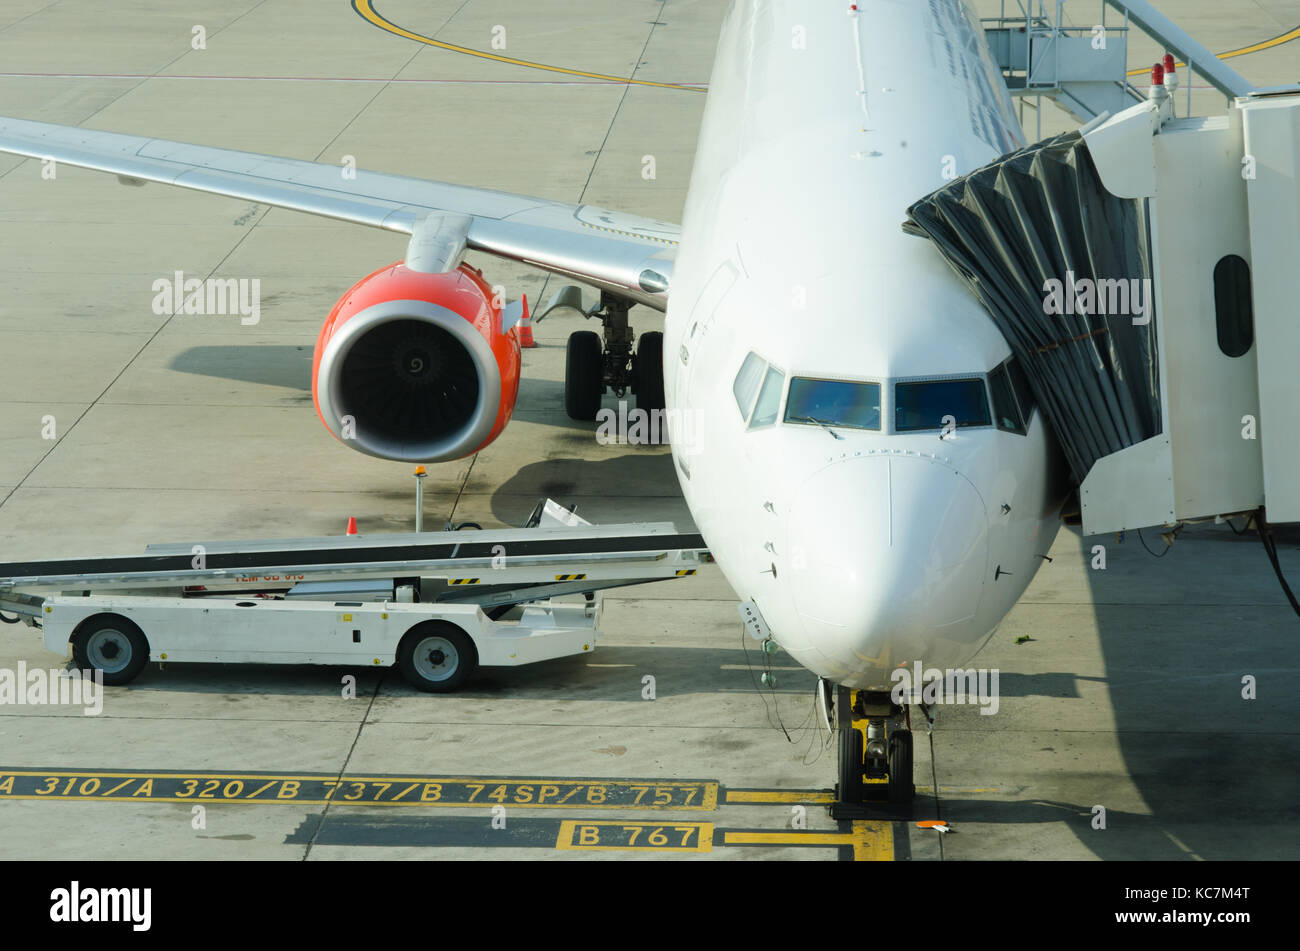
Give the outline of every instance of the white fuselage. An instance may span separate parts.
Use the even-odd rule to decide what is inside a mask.
[[[1051,471],[1055,442],[1036,410],[1023,435],[988,426],[900,433],[894,431],[894,382],[902,378],[982,377],[1011,355],[1006,341],[929,241],[902,233],[907,206],[945,183],[1023,145],[1023,135],[976,18],[959,0],[873,0],[855,15],[844,5],[777,0],[738,0],[724,21],[695,162],[665,323],[665,390],[679,480],[698,527],[737,595],[756,602],[776,641],[800,663],[822,676],[852,687],[890,687],[890,670],[919,660],[929,667],[962,666],[978,651],[1030,582],[1057,531],[1060,493]],[[786,421],[786,392],[773,425],[749,427],[732,385],[751,351],[781,374],[787,391],[792,378],[878,383],[879,429],[832,427]]]

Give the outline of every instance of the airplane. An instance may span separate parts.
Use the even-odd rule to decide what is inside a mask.
[[[819,677],[819,697],[829,705],[831,685],[873,694],[888,691],[900,666],[959,667],[975,656],[1028,586],[1055,538],[1068,486],[1055,439],[1006,340],[931,243],[900,230],[910,203],[944,184],[944,168],[963,174],[1027,144],[977,16],[964,1],[810,4],[793,0],[736,0],[723,23],[681,226],[614,211],[357,169],[351,177],[330,165],[0,117],[0,151],[114,173],[126,184],[161,182],[412,235],[405,260],[373,271],[341,296],[319,332],[313,364],[313,396],[322,422],[344,445],[381,458],[430,464],[471,455],[498,438],[514,410],[521,368],[519,328],[528,304],[504,305],[482,273],[461,260],[467,249],[522,263],[598,288],[603,335],[578,331],[567,341],[565,403],[571,418],[594,419],[604,391],[635,392],[638,407],[689,420],[693,438],[670,442],[686,504],[724,575],[770,639]],[[841,793],[852,792],[873,763],[899,801],[913,795],[907,712],[887,703],[868,718],[886,732],[841,732]],[[627,314],[635,303],[666,312],[663,331],[634,338]]]

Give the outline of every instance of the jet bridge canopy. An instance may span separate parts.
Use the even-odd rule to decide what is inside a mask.
[[[1300,322],[1295,320],[1295,248],[1300,247],[1300,91],[1300,85],[1237,97],[1222,116],[1174,119],[1169,97],[1157,97],[1099,122],[1005,157],[927,196],[913,206],[905,230],[929,237],[988,310],[1023,366],[1080,484],[1084,532],[1091,534],[1243,513],[1265,505],[1270,522],[1300,522],[1300,443],[1287,432],[1300,400]]]
[[[1097,459],[1158,434],[1161,428],[1159,371],[1149,310],[1151,281],[1150,236],[1145,199],[1122,199],[1105,190],[1081,134],[1072,131],[1009,154],[923,198],[911,207],[904,230],[929,237],[990,313],[1029,378],[1039,403],[1052,425],[1076,479],[1081,482]]]

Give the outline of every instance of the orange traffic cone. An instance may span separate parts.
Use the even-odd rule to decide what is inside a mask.
[[[518,337],[521,348],[536,348],[537,345],[534,339],[532,330],[530,314],[526,294],[521,298],[523,309],[523,314],[518,323]]]
[[[346,530],[346,535],[358,535],[357,524],[355,517],[349,517]]]

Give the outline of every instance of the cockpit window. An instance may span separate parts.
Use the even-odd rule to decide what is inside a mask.
[[[1026,431],[1019,411],[1005,363],[993,369],[988,376],[992,399],[994,419],[998,429],[1023,435]]]
[[[959,380],[938,380],[896,383],[895,388],[895,431],[904,432],[945,428],[945,417],[951,417],[957,427],[986,426],[991,422],[983,379],[963,379]]]
[[[750,352],[746,357],[735,379],[733,386],[733,392],[742,416],[747,419],[754,400],[755,393],[762,378],[765,362],[757,354]]]
[[[794,378],[791,383],[784,421],[813,425],[830,425],[872,430],[880,430],[880,385],[876,383]]]
[[[1029,385],[1025,372],[1016,359],[1013,357],[1005,363],[1025,422],[1029,422],[1036,404],[1032,390]]]
[[[749,428],[754,428],[770,425],[775,422],[779,408],[784,382],[784,375],[781,371],[769,367],[756,403]]]

